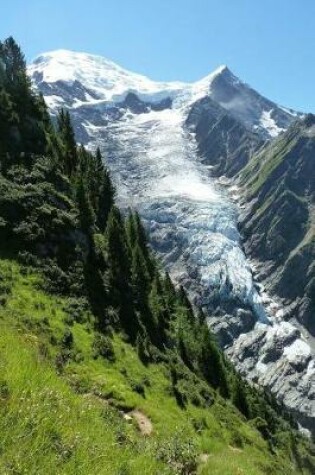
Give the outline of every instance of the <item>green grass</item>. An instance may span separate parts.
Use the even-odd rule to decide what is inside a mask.
[[[278,138],[276,144],[273,143],[257,153],[244,169],[241,173],[241,182],[246,185],[249,196],[252,197],[256,195],[272,174],[281,164],[287,155],[296,145],[298,141],[296,134],[292,133],[289,139],[287,136]]]
[[[248,423],[230,403],[215,395],[215,402],[208,408],[188,404],[184,410],[179,407],[171,393],[166,363],[143,365],[134,349],[119,334],[113,337],[115,361],[111,362],[101,357],[93,358],[93,319],[88,312],[83,312],[80,323],[72,322],[69,313],[69,300],[49,295],[39,289],[39,277],[22,269],[15,262],[2,260],[0,264],[1,286],[0,331],[0,474],[50,475],[61,474],[73,475],[193,473],[191,462],[195,459],[200,460],[197,470],[200,474],[246,475],[299,473],[291,463],[285,450],[271,454],[266,443],[252,424]],[[143,412],[153,423],[153,433],[146,437],[141,434],[135,422],[124,420],[123,413],[135,408]],[[67,328],[73,333],[73,345],[65,362],[55,368],[62,352],[62,340]],[[194,384],[187,375],[187,387],[194,391]]]

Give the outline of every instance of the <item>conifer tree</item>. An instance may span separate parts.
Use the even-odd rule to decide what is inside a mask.
[[[243,382],[239,376],[237,376],[235,382],[233,390],[232,402],[240,411],[246,418],[249,418],[250,414],[249,404],[247,398],[245,386],[244,382]]]
[[[176,290],[168,272],[166,272],[163,281],[163,291],[165,298],[166,305],[170,314],[174,313],[176,304],[177,296]]]
[[[102,233],[105,229],[110,212],[114,204],[115,193],[115,189],[113,185],[108,171],[104,165],[102,172],[101,179],[101,183],[99,191],[98,203],[97,216],[97,225]]]
[[[147,271],[146,264],[142,251],[136,242],[132,250],[131,275],[131,280],[133,289],[133,293],[136,307],[139,311],[146,312],[147,310],[147,300],[149,285],[149,276]]]
[[[142,251],[144,257],[146,261],[148,271],[151,277],[152,278],[153,278],[154,270],[154,266],[149,248],[148,243],[148,241],[145,229],[143,225],[138,212],[135,212],[133,216],[135,227],[136,237],[138,244],[140,247]]]
[[[3,87],[0,90],[0,154],[2,169],[3,170],[5,165],[7,165],[8,155],[14,151],[15,147],[14,141],[12,139],[11,135],[13,131],[13,127],[18,124],[18,117],[14,111],[12,102],[10,96]]]
[[[126,224],[125,222],[127,241],[130,249],[132,250],[133,247],[137,241],[137,232],[135,222],[134,215],[132,211],[130,211],[126,219]]]
[[[62,164],[64,172],[71,178],[76,170],[78,162],[76,141],[75,140],[75,135],[72,126],[69,111],[66,111],[62,108],[57,118],[58,131],[62,144],[62,156],[63,164]]]
[[[218,388],[224,397],[228,397],[229,393],[229,387],[227,379],[227,376],[223,361],[218,347],[214,341],[209,329],[206,325],[200,327],[201,338],[200,345],[201,345],[199,361],[199,365],[205,378],[213,387]]]
[[[178,292],[178,296],[179,302],[186,310],[186,314],[188,319],[191,323],[195,323],[195,318],[193,309],[191,304],[183,287],[184,286],[180,286]]]
[[[26,62],[23,54],[20,48],[13,38],[14,37],[9,37],[2,43],[0,43],[0,57],[5,70],[6,84],[8,86],[11,93],[16,93],[18,87],[21,92],[21,87],[26,88],[30,87],[30,82],[27,76],[26,69]]]
[[[124,225],[120,212],[116,207],[112,207],[109,215],[105,233],[107,258],[108,264],[108,276],[109,298],[112,306],[118,311],[121,324],[129,336],[133,339],[136,337],[137,327],[136,319],[134,317],[134,313],[132,303],[130,266],[130,262]]]
[[[168,344],[169,316],[165,304],[163,296],[163,291],[162,287],[158,273],[157,273],[152,283],[151,289],[148,298],[150,311],[148,325],[148,330],[154,344],[161,348],[162,348]]]
[[[92,207],[90,202],[88,192],[85,184],[82,178],[80,178],[79,183],[77,189],[76,199],[78,204],[80,225],[82,230],[86,232],[89,236],[93,233],[94,229],[95,219],[95,215]]]

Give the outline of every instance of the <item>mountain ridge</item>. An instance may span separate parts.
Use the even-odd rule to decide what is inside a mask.
[[[37,57],[28,69],[36,88],[40,84],[46,98],[51,109],[57,109],[63,106],[79,107],[85,104],[119,103],[124,101],[128,93],[134,93],[141,101],[154,103],[168,98],[172,101],[178,97],[182,97],[181,101],[187,105],[192,104],[205,96],[209,96],[235,117],[242,122],[245,127],[259,134],[265,139],[276,136],[290,124],[294,118],[300,114],[266,99],[234,75],[226,65],[222,65],[201,79],[190,83],[173,81],[169,82],[154,81],[147,77],[127,70],[113,62],[103,57],[84,53],[65,50],[58,50],[42,54]],[[84,88],[80,97],[75,97],[73,102],[69,104],[56,100],[58,93],[58,85],[62,88],[61,82],[71,86],[73,82],[79,82]],[[244,107],[244,99],[247,105]]]
[[[301,322],[314,337],[315,333],[314,313],[315,307],[314,267],[315,251],[314,215],[315,192],[314,158],[315,154],[315,115],[309,113],[301,120],[295,123],[280,137],[262,149],[240,173],[240,184],[245,188],[243,200],[247,202],[241,221],[241,228],[245,238],[245,245],[249,254],[262,261],[261,273],[268,286],[280,296],[291,303],[290,314]]]

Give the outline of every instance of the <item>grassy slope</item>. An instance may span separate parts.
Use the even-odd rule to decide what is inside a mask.
[[[297,143],[297,139],[296,135],[292,133],[290,136],[281,136],[277,139],[276,144],[272,143],[253,156],[252,160],[247,165],[241,172],[241,180],[243,184],[246,184],[248,194],[250,198],[256,195],[280,165]]]
[[[130,474],[180,473],[180,460],[187,461],[196,453],[208,461],[199,464],[199,473],[224,474],[288,474],[296,472],[283,453],[271,456],[266,443],[255,429],[251,427],[231,405],[218,398],[208,410],[190,405],[185,409],[180,409],[170,393],[166,368],[162,363],[144,367],[133,348],[116,335],[113,340],[117,362],[111,363],[102,358],[94,359],[92,353],[93,330],[88,317],[86,323],[72,323],[71,330],[74,336],[72,356],[59,375],[56,371],[54,362],[60,350],[60,342],[69,323],[68,302],[46,294],[38,289],[38,277],[24,271],[11,261],[0,261],[0,272],[2,283],[0,349],[1,378],[0,385],[0,431],[2,435],[0,449],[0,473],[9,474]],[[135,423],[127,422],[121,412],[132,408],[138,408],[149,417],[153,425],[153,432],[150,437],[141,436]],[[145,388],[144,396],[137,392],[137,384]]]
[[[314,294],[315,219],[314,208],[314,156],[315,151],[314,130],[315,117],[310,115],[299,122],[293,124],[287,132],[281,135],[273,142],[256,154],[240,174],[241,183],[244,187],[247,198],[252,203],[242,224],[243,233],[247,239],[248,250],[252,256],[259,259],[272,261],[274,273],[269,280],[273,288],[280,296],[292,301],[296,301],[295,316],[306,325],[309,330],[314,333],[314,308],[315,303]]]

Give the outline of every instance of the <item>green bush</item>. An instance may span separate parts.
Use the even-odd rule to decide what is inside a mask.
[[[100,356],[107,359],[112,362],[116,361],[115,360],[115,354],[113,344],[110,338],[104,335],[98,334],[96,334],[96,335],[93,342],[93,356],[96,360]]]
[[[157,459],[162,461],[172,468],[176,474],[183,475],[191,475],[197,473],[197,467],[198,451],[195,445],[183,430],[177,432],[170,438],[162,442],[157,448]]]

